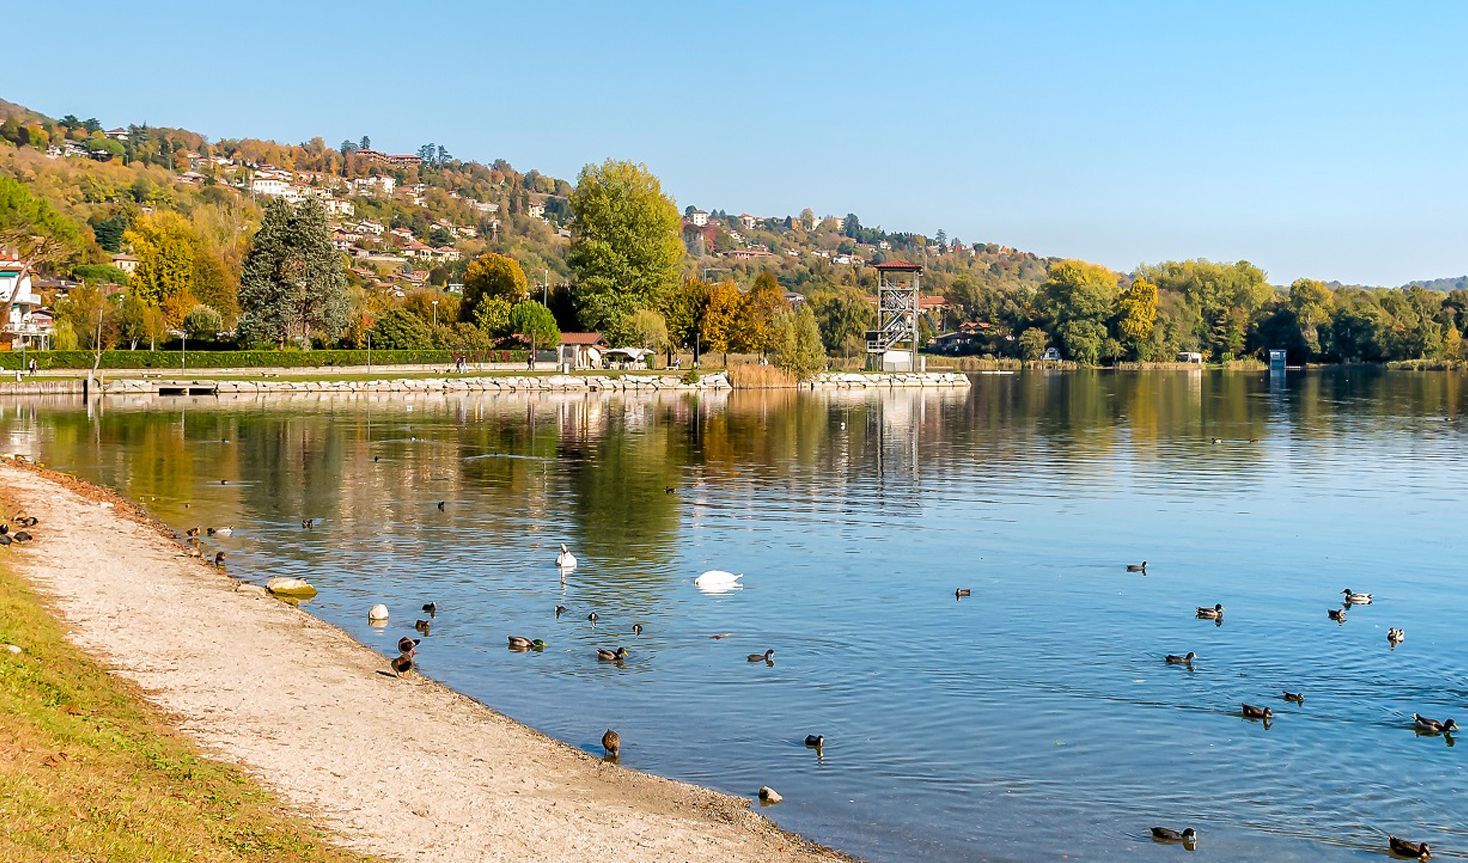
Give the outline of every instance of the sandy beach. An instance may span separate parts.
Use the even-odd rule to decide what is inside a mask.
[[[387,676],[385,658],[308,613],[272,598],[236,589],[236,581],[185,551],[161,525],[110,492],[31,466],[0,464],[0,503],[11,513],[21,508],[40,519],[35,542],[7,550],[13,569],[51,599],[72,640],[117,674],[133,681],[215,757],[239,764],[269,788],[340,836],[343,845],[394,860],[446,863],[477,861],[668,861],[672,863],[799,863],[846,859],[777,829],[742,799],[610,764],[536,732],[430,680]],[[624,741],[624,759],[635,763],[636,741]],[[587,729],[587,740],[600,736],[600,727]]]

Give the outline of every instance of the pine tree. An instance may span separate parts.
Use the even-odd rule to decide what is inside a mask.
[[[270,203],[244,263],[239,296],[240,313],[239,332],[244,341],[270,341],[283,348],[290,340],[309,348],[314,336],[334,341],[345,326],[348,309],[345,275],[340,255],[332,248],[324,208],[312,199],[297,207],[278,199]]]

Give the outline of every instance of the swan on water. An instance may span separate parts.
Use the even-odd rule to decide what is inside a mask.
[[[564,570],[570,570],[575,569],[577,565],[577,561],[574,555],[570,553],[564,542],[560,547],[560,551],[556,558],[556,564],[559,569]]]
[[[720,570],[709,570],[698,576],[694,581],[694,586],[705,592],[714,593],[720,593],[742,588],[743,586],[739,581],[743,575]]]

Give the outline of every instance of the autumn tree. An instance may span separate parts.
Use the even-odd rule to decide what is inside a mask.
[[[680,262],[684,252],[680,232],[680,219],[674,204],[662,191],[659,182],[644,165],[610,159],[600,165],[586,165],[569,197],[573,216],[573,238],[566,258],[577,279],[575,298],[580,322],[589,329],[614,333],[627,315],[637,308],[658,308],[665,293],[677,286]]]
[[[730,279],[709,285],[707,299],[698,326],[700,349],[723,353],[725,366],[728,361],[727,355],[734,342],[743,298],[735,284]]]
[[[784,292],[773,274],[766,272],[759,273],[751,290],[745,295],[741,304],[735,341],[741,351],[765,354],[773,349],[773,327],[777,313],[790,308]]]
[[[1117,294],[1118,275],[1101,265],[1077,260],[1064,260],[1052,264],[1047,279],[1042,288],[1049,316],[1056,322],[1056,332],[1070,358],[1085,363],[1096,363],[1101,357],[1104,342],[1108,336],[1106,322],[1111,318]]]
[[[490,299],[500,300],[511,306],[528,298],[529,294],[527,278],[520,264],[511,257],[491,252],[487,252],[471,261],[466,268],[463,280],[463,300],[459,307],[459,320],[474,323],[479,322],[481,304]]]
[[[268,205],[259,231],[254,236],[245,264],[238,298],[242,313],[238,328],[243,341],[269,341],[282,348],[291,340],[309,348],[313,337],[335,339],[345,326],[348,308],[342,257],[332,247],[324,208],[316,201],[310,199],[297,207],[279,198]]]
[[[1150,345],[1157,318],[1158,292],[1156,285],[1143,278],[1137,278],[1121,292],[1117,302],[1117,328],[1122,346],[1136,358],[1142,360],[1151,359]]]
[[[770,344],[776,366],[791,373],[798,379],[804,379],[825,368],[826,353],[815,317],[808,305],[802,305],[801,309],[793,311],[787,307],[776,311],[771,327]]]
[[[192,289],[196,275],[196,258],[195,239],[188,221],[172,210],[144,214],[135,219],[124,233],[123,240],[139,262],[129,282],[133,292],[151,306],[163,309],[169,326],[177,326],[188,309],[196,302]]]
[[[1334,296],[1329,287],[1319,280],[1300,278],[1291,283],[1287,305],[1294,317],[1299,340],[1311,357],[1320,355],[1322,348],[1321,332],[1330,326],[1334,309]]]
[[[666,322],[662,315],[651,309],[640,309],[627,316],[622,327],[624,337],[621,345],[644,348],[657,352],[665,351],[669,344],[669,334]]]
[[[817,323],[824,346],[829,352],[855,356],[865,352],[865,333],[874,327],[876,322],[876,306],[861,290],[851,286],[817,289],[808,295],[807,302]]]
[[[41,269],[55,266],[76,259],[87,245],[79,226],[54,208],[47,200],[32,193],[23,183],[8,177],[0,177],[0,248],[19,255],[21,264],[17,285]],[[17,292],[12,291],[0,307],[0,321],[8,321]]]

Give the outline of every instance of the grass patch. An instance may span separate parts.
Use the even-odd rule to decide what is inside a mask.
[[[304,817],[287,814],[283,805],[237,768],[206,758],[127,682],[113,677],[64,639],[62,628],[17,576],[0,567],[0,645],[20,645],[24,652],[14,655],[0,646],[0,824],[0,860],[57,863],[173,863],[177,861],[270,861],[274,863],[333,861],[360,863],[374,859],[333,847]]]
[[[728,367],[728,378],[733,389],[761,388],[784,388],[797,386],[798,380],[794,374],[771,365],[745,364],[735,364]]]

